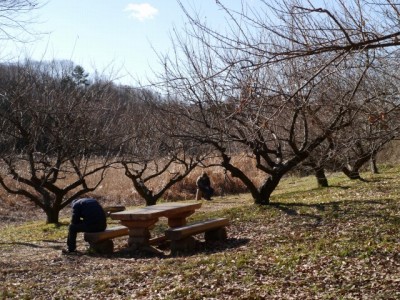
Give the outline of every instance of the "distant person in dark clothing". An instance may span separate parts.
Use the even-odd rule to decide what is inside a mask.
[[[72,201],[72,214],[71,223],[69,229],[67,243],[68,248],[66,252],[71,253],[76,252],[76,240],[78,232],[95,232],[104,231],[107,225],[106,222],[106,215],[102,207],[95,199],[89,198],[83,198]]]
[[[202,197],[207,200],[211,200],[211,198],[214,192],[213,187],[212,189],[210,179],[206,172],[203,172],[202,175],[197,178],[196,184],[200,192]]]

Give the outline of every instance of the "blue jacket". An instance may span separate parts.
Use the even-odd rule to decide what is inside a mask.
[[[84,223],[89,225],[90,224],[106,225],[106,215],[102,207],[95,199],[89,198],[81,198],[83,199],[74,200],[72,203],[72,216],[71,223],[74,224]]]

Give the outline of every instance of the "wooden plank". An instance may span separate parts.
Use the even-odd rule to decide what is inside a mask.
[[[122,236],[127,235],[129,234],[129,230],[127,227],[123,226],[117,226],[115,227],[107,228],[105,231],[101,232],[85,232],[84,235],[84,240],[90,243],[95,243],[109,239],[110,239]]]
[[[118,212],[126,210],[126,207],[124,206],[106,206],[108,207],[103,207],[103,210],[107,213],[111,213]]]
[[[185,226],[175,228],[171,228],[165,231],[165,236],[166,234],[167,239],[174,240],[178,240],[189,236],[208,231],[220,228],[229,225],[229,220],[225,218],[220,218],[216,219],[212,219],[189,224]]]
[[[131,210],[127,210],[119,212],[113,213],[110,215],[111,219],[118,220],[125,220],[129,221],[142,220],[146,220],[153,219],[161,217],[168,217],[181,214],[189,211],[192,212],[201,207],[202,203],[200,202],[191,203],[183,202],[168,202],[144,207]]]
[[[111,214],[112,213],[123,211],[126,209],[125,206],[109,206],[107,207],[103,207],[104,212],[105,212],[107,217],[109,217]]]

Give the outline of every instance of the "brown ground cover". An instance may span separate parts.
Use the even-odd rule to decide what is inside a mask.
[[[161,248],[165,256],[157,256],[141,253],[125,253],[126,238],[116,239],[116,253],[107,257],[86,253],[87,246],[81,237],[77,245],[82,255],[66,256],[60,253],[64,247],[68,218],[67,211],[62,226],[44,225],[44,218],[39,221],[23,222],[22,212],[16,212],[17,218],[2,219],[0,243],[0,299],[400,299],[400,176],[397,169],[391,169],[373,177],[364,176],[371,181],[363,183],[350,181],[340,176],[330,176],[331,187],[327,189],[317,189],[313,178],[286,178],[275,194],[269,207],[254,206],[248,194],[219,197],[210,202],[204,202],[202,209],[193,215],[193,219],[217,216],[228,217],[231,221],[228,231],[229,241],[207,244],[201,239],[195,252],[176,257],[170,257],[168,248]],[[162,223],[156,230],[159,234],[164,228]]]

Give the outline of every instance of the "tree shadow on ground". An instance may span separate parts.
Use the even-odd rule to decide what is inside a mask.
[[[25,246],[33,248],[47,248],[47,247],[40,245],[32,243],[24,242],[9,242],[7,243],[0,243],[0,245],[18,246]]]
[[[193,251],[187,253],[183,253],[179,254],[179,256],[187,256],[196,255],[201,253],[205,253],[210,254],[222,252],[229,250],[238,248],[247,244],[251,241],[247,238],[228,238],[228,239],[220,241],[215,241],[211,242],[205,241],[198,241],[196,247]]]
[[[274,196],[273,198],[278,198],[278,197],[286,199],[290,199],[293,198],[298,197],[299,194],[305,193],[316,192],[320,192],[321,190],[332,189],[337,189],[346,190],[351,188],[351,186],[335,185],[331,185],[328,187],[317,187],[309,189],[305,191],[295,191],[283,192],[280,194]]]
[[[352,188],[349,186],[345,186],[335,185],[331,185],[328,187],[327,188],[336,188],[346,190]],[[317,189],[321,189],[320,186],[319,188],[315,188]],[[325,188],[327,187],[323,187]]]
[[[270,206],[274,207],[285,213],[290,216],[297,216],[310,218],[314,220],[314,226],[317,226],[322,222],[323,218],[322,216],[316,214],[306,213],[300,213],[296,208],[304,207],[308,207],[312,206],[316,208],[316,209],[320,211],[324,211],[325,209],[324,204],[312,205],[298,203],[294,204],[281,203],[275,202],[274,203],[270,203]]]
[[[53,249],[58,250],[62,249],[65,244],[65,241],[51,240],[42,240],[43,244],[39,244],[27,242],[14,242],[0,243],[0,245],[17,246],[24,246],[32,248],[43,249]],[[54,244],[58,244],[56,245],[51,245],[51,243]]]
[[[161,258],[165,258],[182,257],[195,255],[207,253],[207,254],[223,252],[232,249],[238,248],[249,243],[250,239],[244,238],[228,238],[227,240],[208,242],[198,239],[196,245],[194,249],[190,251],[181,252],[173,255],[171,254],[168,242],[162,244],[156,247],[159,253],[150,251],[136,250],[128,250],[125,248],[108,255],[94,254],[89,254],[92,256],[96,256],[107,257],[111,259],[124,258],[131,258],[140,259],[156,257]]]
[[[290,203],[276,202],[270,203],[270,206],[279,210],[290,216],[296,216],[314,219],[314,226],[319,226],[324,219],[332,218],[332,216],[337,217],[341,216],[343,217],[370,218],[376,218],[398,225],[400,224],[400,217],[394,216],[389,213],[392,211],[396,211],[396,208],[388,209],[389,205],[398,206],[393,200],[388,198],[389,199],[373,200],[357,200],[351,199],[347,200],[335,201],[324,203],[311,204],[305,203]]]

